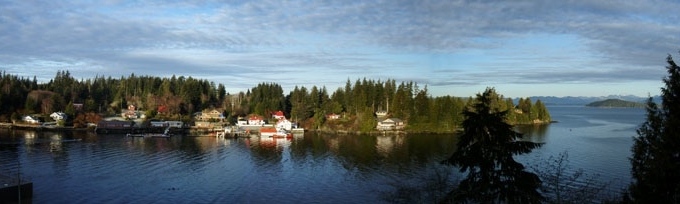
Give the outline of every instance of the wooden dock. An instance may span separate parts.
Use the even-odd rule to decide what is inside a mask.
[[[14,176],[0,174],[0,203],[17,202],[20,200],[28,200],[32,198],[33,192],[33,183],[29,180]]]

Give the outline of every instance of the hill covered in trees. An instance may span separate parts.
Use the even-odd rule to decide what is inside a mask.
[[[40,115],[45,116],[57,111],[62,111],[74,118],[73,125],[77,126],[89,122],[97,122],[101,117],[118,115],[130,104],[144,111],[148,119],[171,120],[181,120],[188,123],[192,122],[194,113],[209,109],[215,109],[221,111],[233,125],[237,118],[254,114],[268,117],[272,112],[283,110],[286,117],[308,129],[317,129],[357,131],[365,132],[374,130],[377,123],[375,111],[388,111],[387,117],[398,118],[406,122],[406,130],[413,131],[444,132],[457,130],[463,119],[462,111],[475,101],[471,98],[465,98],[449,96],[430,96],[426,86],[422,88],[414,82],[402,82],[398,83],[394,80],[381,81],[363,79],[352,82],[348,79],[346,85],[330,92],[324,87],[295,87],[288,94],[284,94],[283,88],[275,83],[261,83],[249,90],[233,94],[226,93],[224,85],[184,76],[166,78],[130,75],[117,78],[98,76],[92,79],[75,80],[68,71],[58,71],[55,78],[46,83],[38,83],[36,79],[25,78],[4,73],[0,74],[0,122],[18,121],[22,115]],[[516,106],[512,99],[497,95],[492,104],[493,108],[508,112],[507,119],[510,124],[529,124],[550,122],[550,115],[540,99],[534,103],[528,98],[520,99]],[[331,114],[340,115],[339,119],[330,119],[326,117]]]
[[[637,102],[625,101],[626,100],[616,99],[605,99],[607,100],[597,101],[586,104],[586,106],[591,107],[616,107],[635,108],[644,108],[645,104]]]

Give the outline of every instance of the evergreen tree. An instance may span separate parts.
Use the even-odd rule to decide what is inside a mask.
[[[535,104],[536,108],[537,106],[538,114],[538,119],[543,122],[549,122],[551,121],[551,117],[547,109],[544,104],[541,100],[537,100]]]
[[[514,155],[529,153],[535,148],[539,148],[541,144],[527,141],[518,141],[523,135],[514,131],[512,126],[505,122],[507,111],[502,111],[492,107],[492,103],[498,98],[494,88],[487,88],[484,93],[478,94],[473,106],[462,113],[466,118],[463,122],[463,131],[459,139],[456,152],[442,163],[459,166],[461,172],[468,172],[467,176],[452,193],[453,197],[457,202],[501,203],[539,203],[543,198],[537,190],[541,185],[541,181],[537,175],[526,171],[524,166],[513,159]]]
[[[668,67],[666,67],[669,75],[663,79],[665,87],[661,88],[661,95],[662,101],[661,108],[650,98],[647,103],[647,119],[637,130],[638,137],[634,137],[634,144],[632,149],[633,155],[631,159],[633,181],[629,187],[629,198],[632,202],[639,203],[680,203],[680,158],[680,69],[669,54],[667,58]]]

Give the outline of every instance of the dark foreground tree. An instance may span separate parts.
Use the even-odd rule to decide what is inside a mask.
[[[661,88],[661,95],[662,101],[661,108],[650,98],[647,103],[647,120],[638,128],[637,132],[638,136],[634,138],[634,145],[632,149],[633,155],[631,159],[633,181],[628,190],[628,199],[633,202],[638,203],[680,203],[680,69],[669,54],[667,58],[668,67],[666,67],[669,75],[663,79],[665,87]]]
[[[544,203],[594,203],[600,201],[607,196],[605,190],[608,186],[608,183],[602,183],[597,180],[599,174],[591,175],[587,174],[583,169],[572,169],[569,164],[568,153],[565,151],[556,156],[552,156],[547,160],[541,161],[532,167],[533,171],[537,173],[542,182],[541,192],[545,198]]]
[[[461,172],[468,172],[467,176],[451,194],[455,202],[464,202],[469,201],[483,203],[539,203],[544,199],[537,190],[541,185],[541,181],[537,175],[526,171],[523,165],[514,160],[513,156],[528,153],[534,149],[540,147],[540,143],[520,141],[522,134],[515,132],[512,126],[505,122],[506,111],[501,111],[491,106],[498,97],[493,88],[487,88],[484,93],[478,94],[473,105],[463,112],[466,119],[462,122],[463,131],[459,139],[456,152],[442,163],[458,166]]]

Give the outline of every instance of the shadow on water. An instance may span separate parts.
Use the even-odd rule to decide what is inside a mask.
[[[422,166],[434,162],[438,162],[450,154],[455,150],[456,136],[452,134],[420,134],[398,135],[341,135],[318,133],[307,133],[303,139],[298,141],[294,141],[291,146],[291,156],[293,160],[303,160],[311,158],[316,159],[321,159],[330,155],[337,157],[345,169],[350,170],[372,171],[376,168],[381,167],[418,166]]]
[[[515,131],[524,134],[523,140],[528,141],[539,143],[545,143],[546,141],[546,136],[549,131],[551,124],[538,124],[536,125],[521,125],[515,126]]]

